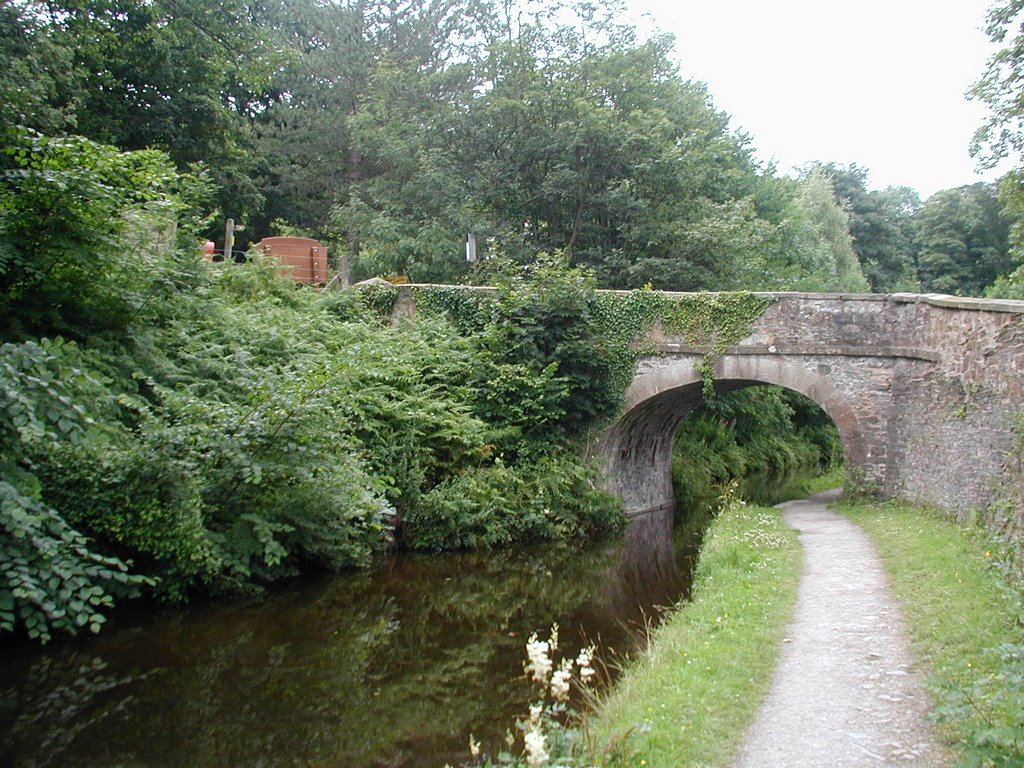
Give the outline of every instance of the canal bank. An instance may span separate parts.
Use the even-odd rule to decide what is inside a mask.
[[[800,576],[801,554],[796,533],[784,524],[778,510],[739,503],[728,504],[708,528],[696,572],[692,600],[670,615],[662,625],[652,631],[645,651],[630,663],[592,721],[596,749],[611,745],[626,760],[621,764],[668,768],[683,765],[725,766],[768,689],[793,605]]]
[[[585,545],[552,545],[512,551],[399,556],[366,573],[306,579],[251,599],[195,602],[182,609],[120,611],[101,635],[43,648],[7,645],[0,655],[0,765],[16,768],[107,768],[116,765],[162,768],[221,768],[225,765],[437,768],[464,763],[471,732],[492,754],[504,746],[505,733],[526,710],[532,693],[523,676],[523,651],[529,634],[560,625],[563,651],[574,653],[593,642],[600,646],[606,666],[637,649],[646,625],[687,592],[701,528],[673,530],[670,515],[636,521],[621,537]]]
[[[786,642],[797,629],[789,625],[800,579],[795,532],[783,527],[779,511],[735,506],[711,525],[695,581],[693,602],[672,613],[652,635],[647,651],[631,664],[592,722],[596,746],[612,744],[628,759],[618,764],[668,768],[682,765],[723,767],[733,765],[744,737],[770,689],[779,653],[796,651]],[[826,762],[831,765],[892,764],[927,766],[954,764],[957,754],[979,765],[1024,765],[1024,604],[1019,588],[1007,581],[999,547],[978,527],[963,527],[943,511],[894,502],[859,504],[843,501],[834,508],[868,533],[892,589],[892,605],[905,616],[909,635],[912,672],[925,679],[939,746],[912,737],[902,756],[867,755],[852,743],[868,735],[833,721],[819,727],[850,739],[846,764],[837,751]],[[868,654],[851,665],[878,697],[902,695],[881,689],[889,683],[877,671],[879,660]],[[797,659],[797,669],[809,684],[834,685],[837,675]],[[762,751],[749,757],[755,765],[823,764],[791,756],[777,763]],[[774,715],[802,727],[800,710],[781,704]],[[835,608],[844,598],[826,591],[828,603]],[[903,684],[898,664],[891,679]],[[786,740],[776,722],[775,734]]]

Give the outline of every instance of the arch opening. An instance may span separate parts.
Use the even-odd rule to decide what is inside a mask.
[[[627,411],[598,443],[608,489],[622,497],[629,515],[674,508],[675,500],[672,484],[672,456],[676,435],[684,419],[704,402],[700,357],[653,360],[651,365],[642,366],[627,394]],[[855,407],[844,394],[834,386],[825,374],[802,365],[788,365],[777,357],[745,356],[723,357],[716,363],[713,382],[717,394],[760,385],[774,385],[799,393],[818,405],[837,427],[846,465],[856,472],[867,456],[863,434]]]

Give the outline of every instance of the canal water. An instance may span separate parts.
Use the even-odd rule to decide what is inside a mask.
[[[471,732],[491,750],[498,749],[516,717],[525,713],[532,694],[522,674],[526,640],[533,631],[543,635],[557,622],[565,656],[596,642],[605,665],[637,648],[645,625],[686,593],[700,532],[673,532],[670,518],[650,516],[635,521],[620,539],[581,547],[557,546],[522,551],[397,557],[366,573],[303,580],[258,598],[192,604],[182,609],[121,610],[101,636],[45,648],[0,646],[0,765],[12,768],[144,768],[223,768],[227,766],[433,767],[465,762]]]

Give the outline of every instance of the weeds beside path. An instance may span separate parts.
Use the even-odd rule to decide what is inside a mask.
[[[998,567],[1004,545],[992,541],[981,528],[965,528],[941,511],[893,502],[865,505],[842,503],[837,509],[868,532],[879,552],[909,627],[913,651],[928,667],[935,708],[944,738],[956,746],[968,766],[1019,768],[1024,765],[1024,606],[1021,594],[1008,586]]]

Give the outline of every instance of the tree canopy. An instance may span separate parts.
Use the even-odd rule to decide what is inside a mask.
[[[600,4],[520,0],[99,0],[1,0],[0,10],[0,96],[6,104],[0,127],[8,135],[20,126],[47,136],[76,135],[126,151],[157,149],[180,170],[200,172],[212,189],[211,214],[247,222],[246,238],[294,231],[327,240],[355,278],[393,274],[437,282],[473,279],[462,253],[466,235],[475,236],[481,257],[529,263],[545,253],[563,251],[571,264],[590,267],[601,285],[623,289],[651,284],[663,289],[798,288],[888,291],[940,286],[959,291],[984,291],[1006,260],[987,254],[974,270],[976,252],[941,262],[935,232],[927,234],[930,249],[919,274],[917,216],[921,203],[910,189],[868,190],[868,169],[824,163],[795,182],[756,162],[748,137],[735,132],[703,83],[687,78],[677,63],[671,35],[642,36],[623,19],[622,0]],[[1021,149],[1013,97],[1016,60],[1012,41],[974,89],[995,111],[975,143],[993,159]],[[1003,42],[1021,4],[1004,1],[989,14],[989,33]]]
[[[679,70],[671,36],[642,37],[622,19],[623,3],[542,3],[531,0],[232,0],[226,3],[209,0],[1,0],[0,16],[0,96],[6,104],[0,127],[8,135],[19,126],[52,136],[75,134],[128,151],[162,150],[180,171],[200,170],[212,188],[211,214],[247,221],[247,238],[294,231],[329,241],[356,278],[397,273],[432,282],[472,279],[462,255],[465,236],[474,234],[481,255],[528,263],[543,253],[563,250],[572,264],[587,265],[603,286],[625,288],[647,285],[677,290],[816,286],[879,291],[933,289],[981,292],[1007,271],[1006,256],[973,250],[943,260],[932,216],[910,188],[867,189],[868,169],[821,164],[822,179],[810,168],[797,183],[756,162],[748,138],[732,130],[705,86]],[[988,164],[1024,149],[1017,97],[1020,39],[1012,34],[1022,3],[1004,0],[989,12],[988,34],[1004,45],[971,93],[993,109],[973,148]],[[983,219],[991,226],[1013,225],[1015,176],[1008,177],[1001,200],[1011,212]],[[1000,249],[994,233],[985,247]]]

